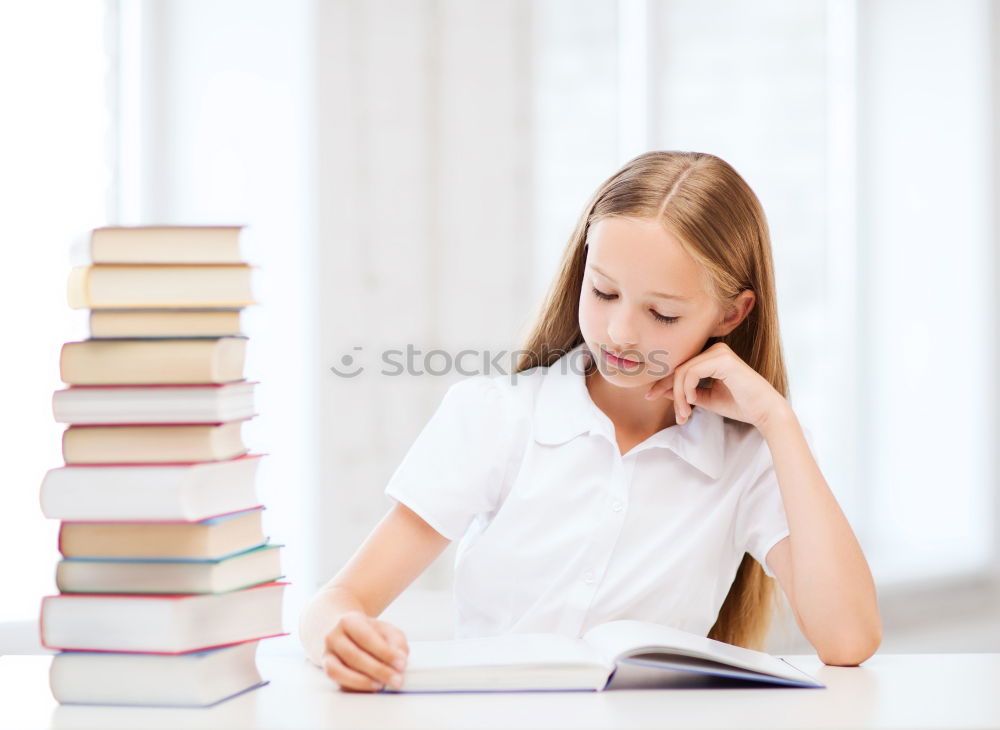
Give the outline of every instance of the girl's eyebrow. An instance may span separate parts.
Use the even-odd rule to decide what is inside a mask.
[[[654,292],[650,292],[649,295],[655,297],[667,299],[673,299],[683,301],[690,301],[690,297],[673,294]],[[589,267],[606,278],[614,284],[618,284],[615,280],[602,270],[595,265],[589,263]]]

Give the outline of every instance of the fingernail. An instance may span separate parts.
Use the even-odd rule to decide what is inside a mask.
[[[399,688],[402,684],[402,677],[398,674],[394,674],[390,680],[390,685],[395,688]]]
[[[404,670],[406,663],[406,659],[402,656],[398,656],[393,663],[393,665],[397,670],[402,671]]]
[[[376,691],[380,691],[383,687],[383,686],[380,682],[374,681],[372,683],[372,689]]]

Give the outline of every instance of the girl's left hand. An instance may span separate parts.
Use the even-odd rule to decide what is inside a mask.
[[[752,424],[760,429],[772,415],[788,407],[787,401],[768,381],[745,362],[726,343],[718,342],[678,366],[671,375],[656,381],[646,394],[647,399],[666,397],[674,399],[675,419],[678,424],[684,423],[691,415],[691,406],[697,405],[726,417]],[[699,388],[698,384],[704,378],[714,378],[710,388]]]

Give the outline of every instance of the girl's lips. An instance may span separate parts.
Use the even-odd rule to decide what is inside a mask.
[[[637,361],[617,357],[602,347],[602,351],[608,361],[612,364],[622,368],[634,368],[642,364]]]

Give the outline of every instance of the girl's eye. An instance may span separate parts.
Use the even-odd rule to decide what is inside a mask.
[[[670,324],[675,322],[680,318],[676,316],[666,316],[660,314],[654,310],[650,310],[651,313],[657,321],[666,324]],[[592,291],[599,299],[606,300],[610,300],[615,299],[617,295],[608,294],[599,290],[595,287],[592,287]]]
[[[615,298],[615,295],[605,293],[599,290],[595,287],[592,288],[593,293],[599,298],[603,300],[611,300]]]
[[[680,318],[676,316],[668,316],[662,315],[657,312],[653,310],[650,310],[656,320],[665,324],[670,324],[677,321]]]

